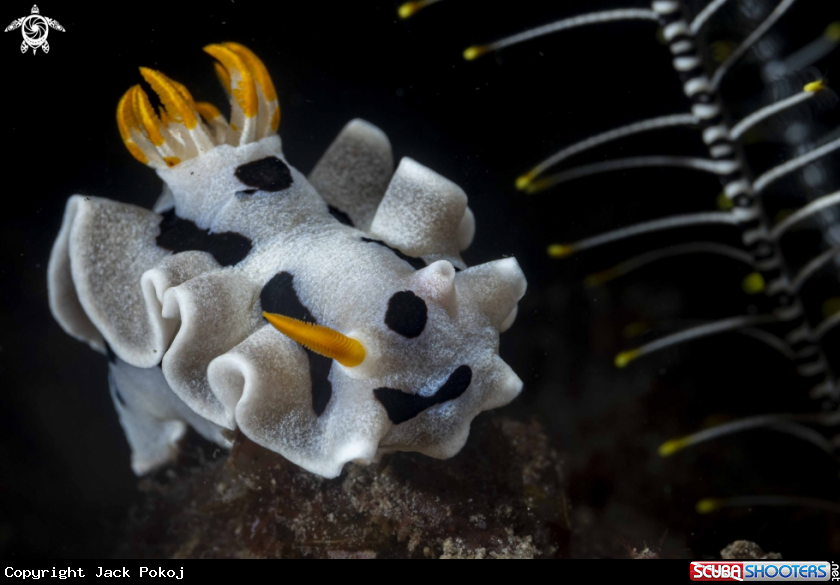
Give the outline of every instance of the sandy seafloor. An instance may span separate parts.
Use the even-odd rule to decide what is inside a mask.
[[[573,182],[543,194],[526,196],[514,190],[514,178],[546,155],[588,135],[642,118],[685,111],[686,104],[653,23],[616,24],[556,35],[466,64],[459,55],[466,46],[591,9],[645,5],[637,0],[526,2],[495,5],[473,0],[446,0],[404,23],[396,17],[394,2],[260,3],[227,0],[181,10],[170,3],[148,3],[121,14],[75,5],[39,5],[43,14],[59,21],[67,32],[50,31],[50,54],[20,54],[18,31],[0,35],[3,70],[3,185],[0,347],[0,556],[84,557],[113,555],[131,506],[139,498],[126,444],[108,395],[105,358],[64,334],[48,313],[45,269],[67,196],[78,192],[151,207],[161,187],[155,173],[129,157],[117,133],[113,112],[121,94],[140,79],[137,65],[154,67],[187,85],[198,99],[225,103],[202,45],[230,40],[246,44],[263,58],[277,86],[283,112],[280,131],[288,161],[306,173],[345,123],[356,116],[378,125],[390,136],[397,159],[408,155],[464,187],[478,225],[474,246],[463,256],[469,265],[514,254],[530,281],[516,325],[502,337],[501,353],[525,382],[524,394],[503,413],[522,420],[537,416],[563,459],[573,523],[582,541],[567,549],[570,556],[626,556],[629,548],[655,547],[663,557],[712,557],[733,539],[749,539],[788,558],[823,558],[840,550],[839,514],[799,507],[737,508],[699,516],[693,509],[698,498],[746,495],[794,495],[839,500],[837,462],[808,443],[767,431],[757,431],[702,445],[664,460],[655,453],[658,444],[714,421],[763,412],[803,411],[813,407],[789,363],[769,348],[738,335],[720,336],[653,355],[620,371],[611,366],[614,353],[633,345],[622,333],[632,322],[662,325],[666,330],[745,312],[751,303],[739,290],[745,268],[724,259],[698,256],[667,261],[602,288],[584,288],[583,276],[650,247],[711,237],[737,244],[735,231],[706,228],[644,238],[564,261],[547,258],[545,247],[652,217],[714,208],[719,186],[716,177],[685,170],[627,171]],[[702,143],[689,131],[670,131],[628,140],[588,154],[581,163],[639,154],[703,154]],[[792,51],[818,36],[840,11],[822,0],[800,0],[776,30]],[[830,76],[840,68],[839,51],[816,65]],[[2,9],[7,22],[25,15],[30,7],[22,4]],[[750,66],[734,71],[734,84],[750,84]],[[781,163],[784,155],[771,152],[764,159]]]

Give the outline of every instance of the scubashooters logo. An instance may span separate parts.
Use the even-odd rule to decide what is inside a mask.
[[[695,561],[691,563],[690,576],[691,581],[788,581],[792,582],[836,580],[834,570],[828,562],[768,561]]]
[[[39,48],[45,53],[48,53],[50,49],[47,39],[49,27],[64,33],[65,30],[57,21],[40,15],[40,11],[36,4],[32,6],[31,15],[14,20],[3,32],[8,32],[20,28],[23,36],[23,41],[20,47],[22,53],[26,53],[29,48],[32,48],[32,53],[35,54]]]

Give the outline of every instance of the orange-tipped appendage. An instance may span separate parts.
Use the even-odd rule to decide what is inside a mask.
[[[162,124],[150,102],[149,98],[145,91],[137,85],[132,94],[133,102],[133,112],[136,119],[153,145],[157,146],[161,146],[166,142],[160,130]]]
[[[139,125],[133,114],[133,93],[138,86],[134,86],[127,91],[121,98],[117,108],[117,124],[122,139],[129,152],[139,161],[144,164],[148,164],[148,159],[141,149],[131,138],[131,129],[139,130]]]
[[[196,102],[195,107],[199,114],[208,122],[213,120],[221,116],[220,110],[210,103],[206,102]]]
[[[227,70],[218,62],[214,62],[214,70],[216,74],[218,79],[224,90],[229,96],[231,91],[231,81],[230,76]]]
[[[189,98],[183,94],[181,89],[173,82],[160,72],[147,68],[141,66],[140,71],[145,80],[149,83],[162,102],[172,120],[183,123],[189,129],[195,128],[198,122],[196,115],[191,106]]]
[[[366,354],[365,350],[361,343],[330,328],[320,325],[308,323],[292,318],[283,315],[263,312],[263,317],[280,332],[314,352],[337,361],[347,367],[354,367],[359,365],[364,361]]]
[[[258,103],[255,82],[243,58],[236,52],[222,44],[215,44],[204,47],[204,51],[219,61],[227,71],[228,76],[231,80],[236,73],[240,78],[236,88],[229,84],[232,94],[237,103],[241,107],[246,118],[251,118],[257,115]]]
[[[170,78],[166,77],[166,78],[181,94],[194,109],[195,107],[195,103],[193,98],[186,86]]]
[[[267,100],[272,101],[277,99],[277,94],[271,78],[266,67],[260,59],[248,48],[240,44],[231,42],[222,44],[240,57],[262,91]]]
[[[168,128],[170,123],[169,117],[166,111],[163,107],[159,107],[158,111],[158,115],[162,124],[166,128]]]

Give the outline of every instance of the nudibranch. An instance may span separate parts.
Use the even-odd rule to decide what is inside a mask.
[[[382,130],[356,119],[342,130],[307,178],[286,162],[277,132],[280,116],[277,94],[265,66],[249,49],[232,42],[205,47],[230,98],[230,123],[212,104],[196,102],[184,86],[155,70],[141,68],[141,75],[161,101],[156,109],[140,84],[129,89],[118,104],[117,122],[123,140],[132,156],[155,169],[165,186],[152,211],[107,199],[74,195],[69,200],[48,269],[50,307],[63,330],[109,356],[111,394],[132,451],[132,469],[140,475],[171,461],[188,424],[207,439],[227,448],[235,430],[315,474],[335,478],[347,462],[368,463],[387,452],[414,451],[438,458],[453,457],[467,441],[471,420],[480,412],[505,405],[519,394],[523,383],[498,354],[499,334],[512,324],[527,283],[514,257],[467,268],[460,255],[473,240],[474,218],[461,187],[407,157],[395,169],[390,144]]]

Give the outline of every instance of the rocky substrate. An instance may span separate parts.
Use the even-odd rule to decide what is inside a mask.
[[[523,423],[486,414],[475,421],[468,443],[457,456],[445,462],[409,452],[385,455],[379,463],[366,467],[349,464],[339,478],[328,480],[313,475],[239,435],[230,455],[194,441],[188,444],[178,464],[141,482],[142,499],[134,508],[121,553],[131,557],[267,558],[523,558],[567,556],[571,532],[561,459],[536,421]]]

